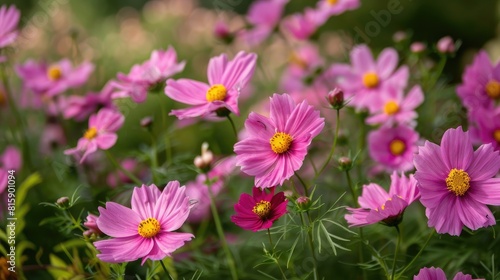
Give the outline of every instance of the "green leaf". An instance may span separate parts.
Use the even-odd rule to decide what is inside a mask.
[[[73,273],[69,271],[68,266],[64,261],[55,255],[54,254],[50,254],[49,258],[50,260],[51,268],[48,269],[48,272],[52,275],[54,279],[71,279],[74,275]]]
[[[16,204],[20,205],[23,203],[29,189],[42,182],[42,178],[38,172],[35,172],[29,176],[23,181],[19,187],[16,192]]]

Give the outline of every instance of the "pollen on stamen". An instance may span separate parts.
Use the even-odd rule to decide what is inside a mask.
[[[89,128],[86,132],[85,130],[84,137],[85,138],[89,140],[90,140],[94,139],[97,135],[97,129],[94,127]]]
[[[388,115],[392,115],[398,112],[399,110],[399,106],[397,102],[392,100],[386,103],[384,107],[384,112]]]
[[[138,234],[145,238],[151,238],[157,235],[159,232],[161,228],[160,224],[158,220],[154,218],[147,218],[149,219],[142,220],[138,227]]]
[[[379,84],[379,79],[378,75],[374,72],[369,72],[365,74],[364,75],[362,79],[363,84],[368,88],[374,88],[378,86]]]
[[[494,80],[492,80],[488,82],[485,87],[485,90],[488,96],[493,99],[499,99],[500,97],[500,83]]]
[[[227,94],[227,90],[225,86],[220,84],[215,84],[207,90],[206,97],[207,101],[211,102],[216,101],[223,101],[225,98]]]
[[[406,149],[406,145],[403,141],[399,139],[394,139],[396,140],[391,141],[389,145],[389,149],[391,153],[392,154],[396,156],[403,154]]]
[[[451,192],[455,193],[456,196],[463,196],[467,191],[470,187],[470,178],[468,173],[461,169],[452,168],[446,179],[446,181],[447,189]]]
[[[286,133],[282,132],[276,132],[270,140],[271,149],[275,152],[275,153],[280,154],[287,152],[289,150],[291,145],[293,141],[293,137],[290,135]]]
[[[50,79],[48,80],[54,81],[59,80],[62,76],[62,72],[59,66],[53,65],[49,67],[47,71],[47,77]]]
[[[498,142],[496,143],[500,143],[500,129],[496,129],[493,133],[493,138]]]
[[[271,208],[271,203],[268,201],[262,200],[259,202],[253,207],[252,212],[256,214],[261,218],[265,218],[269,215]]]

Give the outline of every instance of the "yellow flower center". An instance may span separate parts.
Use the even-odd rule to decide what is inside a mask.
[[[447,189],[452,192],[456,194],[456,196],[463,196],[467,191],[470,187],[470,178],[467,172],[466,172],[461,169],[457,169],[453,168],[449,173],[448,178],[447,176],[446,181]]]
[[[256,204],[253,208],[252,211],[256,214],[261,218],[265,218],[269,215],[271,208],[271,203],[268,201],[262,200]]]
[[[378,86],[379,84],[379,78],[377,74],[373,72],[367,72],[363,77],[363,84],[368,88],[374,88]]]
[[[494,80],[490,80],[486,85],[485,89],[488,96],[493,99],[497,99],[500,98],[500,83]]]
[[[97,135],[97,129],[94,127],[92,127],[88,129],[84,134],[84,138],[89,139],[87,140],[91,140],[94,139]]]
[[[384,107],[384,112],[388,115],[392,115],[398,112],[399,111],[399,107],[398,103],[392,100],[386,103]]]
[[[160,224],[158,220],[154,218],[149,218],[142,221],[141,222],[138,227],[138,234],[145,238],[150,238],[155,236],[159,233],[161,228]]]
[[[337,4],[338,0],[327,0],[327,3],[331,5],[333,5]]]
[[[393,155],[398,156],[402,154],[406,149],[406,145],[402,140],[396,139],[390,142],[390,144],[389,149],[390,147],[390,151]]]
[[[500,129],[498,129],[494,131],[493,136],[495,140],[499,143],[500,143]]]
[[[47,71],[47,77],[50,79],[48,80],[54,81],[59,80],[62,76],[62,72],[59,66],[53,65],[49,67]]]
[[[270,144],[272,149],[275,153],[280,154],[287,152],[289,149],[293,140],[292,136],[286,133],[282,132],[276,132],[270,140]]]
[[[227,90],[224,85],[219,84],[215,84],[207,91],[206,96],[207,101],[211,102],[216,101],[221,101],[225,99],[227,92]]]
[[[292,53],[289,58],[289,62],[296,65],[301,68],[304,69],[306,69],[308,65],[306,61],[299,57],[296,53]]]

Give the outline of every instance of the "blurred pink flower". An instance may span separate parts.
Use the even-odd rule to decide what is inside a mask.
[[[288,2],[288,0],[257,0],[251,4],[248,11],[247,20],[253,27],[238,33],[238,37],[244,40],[248,45],[253,46],[260,44],[272,33],[281,18],[285,6]]]
[[[316,11],[311,8],[306,8],[303,14],[299,13],[296,13],[288,16],[283,19],[281,25],[281,29],[286,33],[290,35],[294,38],[298,40],[304,40],[308,39],[311,35],[315,33],[319,26],[320,26],[325,22],[317,15]]]
[[[184,224],[189,214],[190,205],[189,200],[185,193],[185,186],[181,187],[178,181],[170,181],[162,192],[153,184],[149,186],[135,187],[132,196],[131,209],[113,202],[107,202],[105,207],[99,207],[100,214],[96,224],[103,233],[113,238],[94,242],[95,248],[101,252],[97,256],[101,261],[112,263],[130,262],[142,258],[142,266],[147,259],[160,260],[172,254],[175,250],[183,246],[185,242],[191,240],[194,236],[189,233],[174,232]]]
[[[396,124],[403,125],[407,125],[414,127],[416,124],[415,120],[419,114],[415,111],[418,106],[424,102],[424,96],[421,87],[417,85],[410,90],[406,96],[403,91],[390,87],[380,96],[383,106],[376,111],[369,117],[366,119],[366,123],[372,125],[380,124],[386,126],[392,126]]]
[[[102,108],[116,109],[116,106],[112,103],[111,95],[113,91],[113,87],[111,83],[107,83],[104,87],[101,92],[89,92],[84,96],[72,95],[67,98],[63,99],[61,106],[63,109],[63,114],[64,118],[69,119],[73,119],[78,121],[82,121],[86,119],[90,115],[98,110]]]
[[[341,14],[348,10],[353,10],[359,8],[360,4],[360,0],[321,0],[317,3],[316,12],[317,16],[322,18],[325,22],[328,18],[332,16]]]
[[[473,63],[467,66],[462,76],[462,84],[459,85],[456,90],[458,95],[461,99],[463,104],[474,117],[476,112],[486,109],[491,110],[500,98],[500,62],[493,66],[485,50],[481,50],[475,57]]]
[[[426,43],[420,42],[413,42],[410,46],[410,51],[414,53],[420,53],[424,52],[427,48],[425,44]]]
[[[241,170],[247,174],[255,177],[255,187],[266,188],[281,185],[295,173],[302,165],[312,139],[320,133],[325,124],[318,111],[304,101],[297,105],[289,94],[274,94],[270,99],[270,118],[251,112],[245,123],[245,127],[249,136],[235,144],[234,149],[237,161],[236,165],[241,166]]]
[[[192,106],[191,108],[172,110],[170,115],[175,115],[180,119],[198,117],[216,116],[216,113],[225,115],[229,111],[239,116],[238,99],[241,89],[245,87],[253,76],[256,63],[257,55],[253,53],[247,53],[240,51],[230,62],[225,54],[210,59],[207,72],[209,84],[189,79],[181,79],[177,80],[169,79],[164,93],[169,97],[175,100]]]
[[[444,54],[449,53],[454,53],[456,48],[455,43],[451,37],[450,36],[446,36],[442,38],[437,42],[437,48],[439,52]]]
[[[89,213],[87,217],[86,216],[86,221],[82,224],[89,230],[86,230],[82,235],[89,236],[93,234],[97,235],[101,235],[102,233],[97,224],[97,220],[99,217],[93,214]]]
[[[81,153],[80,163],[82,163],[88,155],[95,152],[99,149],[106,150],[112,147],[116,143],[117,139],[116,131],[121,128],[124,122],[124,116],[120,112],[105,108],[100,110],[97,114],[90,116],[89,121],[89,128],[79,140],[76,148],[69,149],[64,152],[67,155],[77,154],[79,157]]]
[[[310,44],[305,44],[300,47],[290,55],[289,62],[281,77],[280,84],[280,88],[285,92],[290,92],[302,90],[309,86],[307,79],[310,78],[312,83],[314,82],[314,78],[321,79],[313,76],[318,69],[324,64],[324,60],[319,53],[317,46]]]
[[[2,194],[7,187],[8,183],[8,175],[9,175],[8,171],[13,170],[18,174],[20,170],[22,163],[22,156],[20,152],[16,147],[12,146],[7,146],[4,151],[2,155],[0,155],[0,194]],[[18,177],[16,174],[14,176]]]
[[[62,127],[55,117],[50,117],[42,133],[40,144],[40,150],[43,154],[47,155],[51,155],[57,147],[61,147],[66,145],[66,137],[64,131]]]
[[[137,160],[133,158],[128,158],[121,160],[120,165],[126,170],[136,175],[140,178],[144,178],[146,175],[146,170],[144,167],[140,166]],[[125,174],[121,170],[117,170],[109,174],[108,175],[106,181],[108,185],[112,188],[114,188],[123,184],[128,184],[133,183],[133,180],[131,179]]]
[[[157,84],[165,81],[166,79],[183,70],[185,66],[185,61],[177,62],[177,55],[175,50],[171,45],[166,51],[160,50],[153,51],[149,59],[142,64],[133,66],[129,74],[118,73],[117,80],[110,83],[118,90],[112,94],[112,98],[123,98],[130,97],[135,102],[140,103],[146,101],[148,90]]]
[[[459,236],[464,225],[473,230],[483,227],[491,226],[496,224],[495,218],[486,205],[493,205],[500,206],[500,178],[493,178],[498,172],[500,168],[500,157],[499,152],[494,150],[491,144],[481,145],[475,152],[469,135],[459,127],[455,129],[449,129],[445,132],[441,141],[441,147],[426,140],[424,146],[420,146],[414,160],[416,169],[415,177],[419,183],[419,190],[421,194],[421,202],[426,208],[426,214],[429,227],[435,227],[438,233],[446,233]]]
[[[270,228],[277,219],[287,213],[286,209],[288,201],[285,197],[283,192],[281,192],[274,194],[275,187],[269,188],[269,193],[266,193],[266,190],[258,187],[252,187],[253,197],[245,193],[241,194],[239,201],[234,207],[236,215],[231,216],[231,221],[240,227],[246,230],[251,230],[255,232],[261,230]]]
[[[413,277],[413,280],[447,280],[447,278],[444,272],[441,268],[430,267],[430,268],[425,267],[420,269],[418,274]],[[453,280],[485,280],[483,279],[473,279],[471,275],[467,274],[463,274],[462,272],[458,272],[454,277]]]
[[[368,136],[368,144],[370,157],[379,164],[389,171],[408,171],[413,169],[413,156],[416,149],[416,144],[419,138],[418,133],[408,126],[397,126],[395,127],[382,127],[374,131],[371,131]]]
[[[17,26],[19,22],[20,16],[20,12],[13,4],[9,7],[6,5],[2,5],[0,8],[0,48],[3,48],[13,43],[18,35]]]
[[[374,61],[371,51],[366,45],[359,45],[352,50],[350,56],[352,65],[340,64],[334,64],[329,71],[335,76],[339,87],[343,90],[346,95],[346,99],[350,100],[349,104],[358,109],[367,109],[374,113],[376,111],[384,105],[379,97],[392,86],[396,90],[403,90],[407,85],[409,74],[408,66],[403,66],[396,70],[398,62],[398,55],[396,50],[391,48],[387,48],[382,51],[376,61]]]
[[[391,185],[388,193],[379,185],[372,183],[363,186],[362,195],[358,197],[358,202],[361,208],[353,208],[347,207],[349,213],[344,216],[350,226],[364,226],[376,223],[381,223],[390,226],[396,226],[401,222],[405,210],[409,205],[420,197],[417,186],[417,182],[412,175],[406,177],[403,172],[399,177],[397,172],[393,172],[391,176]]]
[[[32,60],[29,60],[22,65],[16,65],[16,72],[23,81],[24,87],[45,98],[55,96],[71,88],[76,88],[86,83],[94,68],[93,64],[89,62],[85,62],[74,69],[69,59],[64,59],[49,66],[43,62],[38,63]]]

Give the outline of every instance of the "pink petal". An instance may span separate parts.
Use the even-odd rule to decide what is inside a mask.
[[[211,58],[208,64],[207,74],[208,76],[208,81],[210,85],[221,84],[222,82],[222,77],[225,69],[226,69],[228,61],[226,54],[222,54],[218,56]]]
[[[114,133],[101,133],[95,138],[95,142],[97,145],[99,149],[106,150],[110,148],[116,143],[118,136]]]
[[[252,77],[256,66],[257,55],[253,53],[247,53],[240,51],[235,57],[232,61],[228,62],[223,74],[221,81],[222,84],[225,85],[228,90],[235,88],[242,88],[246,86],[249,81]]]
[[[490,205],[500,206],[500,178],[492,178],[487,180],[479,182],[473,182],[470,188],[466,193],[471,196],[471,198],[480,203]]]
[[[185,187],[180,187],[179,181],[170,181],[164,189],[158,200],[154,210],[155,215],[160,222],[162,226],[162,231],[172,231],[176,230],[182,226],[186,220],[189,214],[190,205],[189,200],[185,193]]]
[[[140,187],[134,187],[134,188],[131,200],[131,204],[132,210],[138,214],[141,220],[144,220],[150,218],[154,218],[158,219],[154,212],[154,208],[161,193],[156,185],[153,184],[149,186],[143,185]]]
[[[450,193],[449,195],[442,200],[440,204],[435,208],[426,208],[426,214],[428,218],[428,227],[435,227],[438,233],[447,233],[451,235],[459,236],[462,230],[463,224],[460,219],[459,215],[456,210],[456,204],[458,199],[454,196],[456,195]]]
[[[245,127],[249,135],[252,135],[252,137],[256,137],[265,140],[269,141],[272,137],[276,131],[274,124],[267,118],[257,113],[251,112],[245,122]]]
[[[154,245],[154,241],[149,238],[143,238],[139,236],[133,236],[129,237],[116,238],[94,242],[96,249],[102,252],[96,256],[103,261],[110,263],[115,263],[130,262],[146,256],[152,249]]]
[[[162,232],[154,238],[157,246],[167,255],[169,255],[176,250],[184,245],[188,241],[192,240],[194,237],[194,235],[190,233],[170,232]]]
[[[456,200],[457,202],[454,209],[458,214],[462,223],[469,228],[473,230],[477,230],[479,228],[495,224],[495,220],[493,215],[486,205],[478,203],[474,200],[467,197],[462,197]],[[490,222],[493,221],[493,223]]]
[[[292,97],[287,94],[283,94],[281,95],[277,94],[273,94],[270,100],[270,117],[271,121],[275,123],[278,132],[284,132],[286,125],[288,119],[295,107],[295,103]]]
[[[357,46],[352,50],[350,55],[352,64],[354,69],[362,74],[366,72],[373,71],[375,70],[375,64],[371,51],[365,44]]]
[[[362,208],[376,209],[382,206],[389,198],[389,194],[383,188],[378,185],[374,183],[370,183],[370,184],[363,186],[362,195],[358,197],[358,202]]]
[[[398,63],[398,55],[396,50],[392,48],[386,48],[380,53],[376,63],[377,67],[377,72],[381,77],[382,78],[386,78],[390,76],[392,74],[396,67]]]
[[[495,151],[494,148],[491,144],[486,144],[481,146],[473,153],[473,159],[470,165],[466,171],[469,175],[472,181],[480,181],[488,179],[494,177],[498,172],[500,168],[500,158],[499,151]]]
[[[284,130],[286,132],[297,138],[308,137],[314,137],[318,135],[322,130],[325,124],[324,118],[320,118],[320,113],[306,103],[305,100],[296,107],[288,117]]]
[[[141,221],[141,219],[138,214],[131,209],[116,203],[112,202],[106,202],[106,208],[99,207],[100,214],[97,223],[99,229],[106,234],[113,237],[125,237],[134,236],[138,235],[138,226]]]
[[[468,132],[463,132],[462,128],[458,127],[457,129],[450,129],[445,132],[442,139],[441,146],[441,153],[443,161],[449,170],[453,168],[467,170],[473,159],[473,147]]]
[[[204,83],[193,80],[187,79],[181,79],[177,80],[169,79],[166,84],[165,93],[166,95],[176,101],[191,105],[202,105],[207,103],[206,94],[210,86]]]

